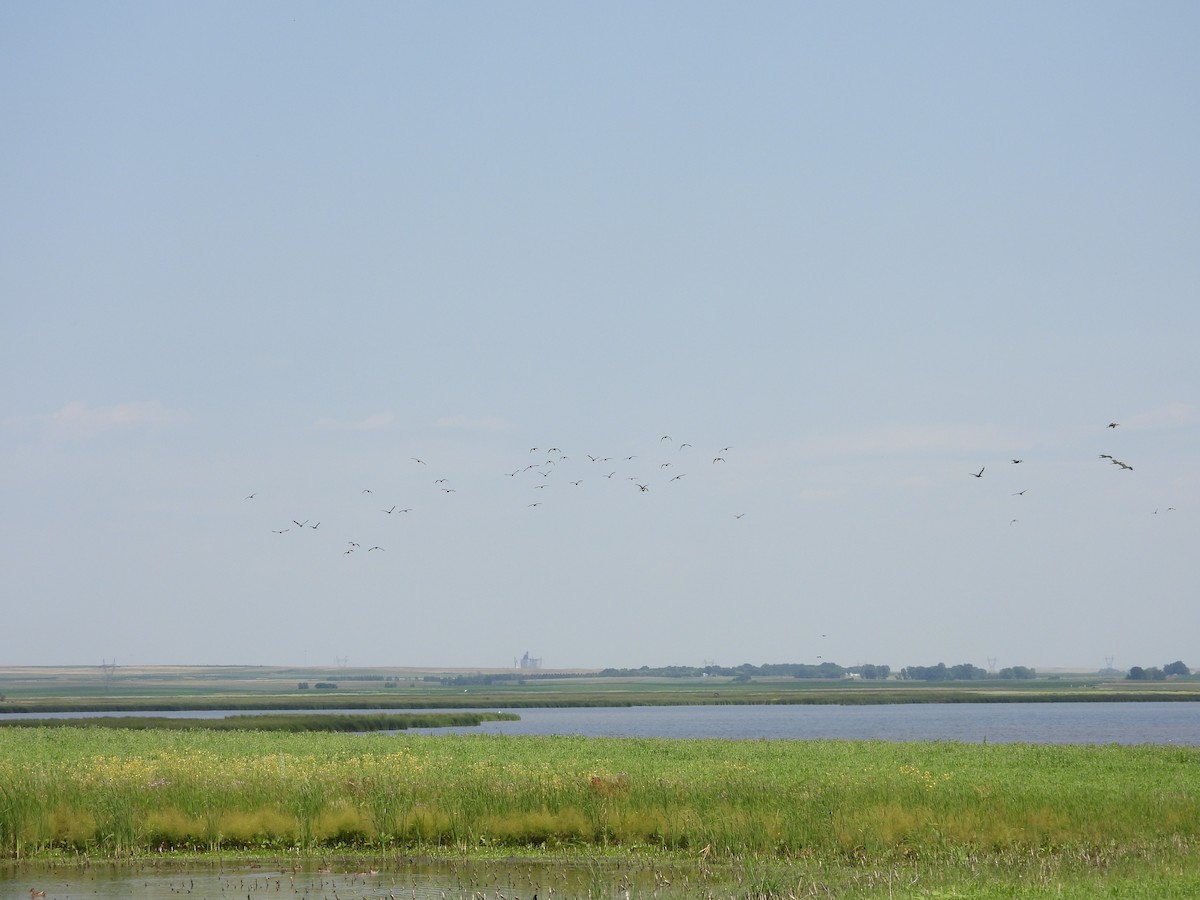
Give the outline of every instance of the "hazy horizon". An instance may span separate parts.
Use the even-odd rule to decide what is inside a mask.
[[[0,665],[136,659],[145,664],[505,665],[523,653],[572,667],[795,661],[1104,668],[1186,661],[1199,623],[1200,303],[1200,58],[1193,48],[1200,6],[1165,4],[728,4],[44,4],[15,1],[0,8],[0,100],[10,135],[1,145],[0,562],[6,602]]]

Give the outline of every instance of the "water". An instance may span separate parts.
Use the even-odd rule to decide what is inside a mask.
[[[415,730],[430,733],[481,733],[515,735],[575,735],[587,737],[641,737],[751,739],[861,739],[899,741],[947,740],[979,743],[1142,744],[1200,745],[1200,702],[1144,702],[906,704],[867,706],[783,705],[499,709],[520,715],[520,722],[490,722],[474,727]],[[246,711],[144,713],[148,715],[200,718],[217,718]],[[0,715],[0,719],[39,717],[90,718],[106,714],[62,713],[54,716]],[[336,710],[340,713],[377,713],[381,710]]]
[[[488,722],[473,728],[439,729],[460,732],[517,735],[563,734],[585,736],[751,739],[849,739],[907,741],[1017,742],[1075,744],[1161,744],[1200,745],[1200,703],[1181,702],[1080,703],[978,703],[857,706],[800,705],[518,709],[509,711],[522,716],[519,722]]]
[[[44,895],[49,900],[84,898],[91,900],[171,900],[184,896],[196,900],[271,900],[282,897],[298,897],[313,900],[451,900],[529,900],[534,897],[609,898],[641,897],[670,898],[689,896],[678,889],[695,875],[678,867],[600,860],[553,862],[510,860],[491,862],[402,859],[388,861],[363,871],[361,862],[334,861],[293,866],[286,860],[254,865],[247,863],[103,863],[82,867],[27,863],[0,863],[0,896],[18,898]]]

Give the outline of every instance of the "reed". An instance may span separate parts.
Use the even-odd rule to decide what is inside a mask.
[[[597,739],[471,735],[359,735],[238,732],[116,731],[88,728],[0,730],[0,847],[9,857],[66,849],[113,856],[162,849],[363,850],[415,852],[446,846],[469,852],[500,848],[523,852],[571,850],[703,855],[704,860],[826,860],[869,866],[975,860],[980,864],[1027,855],[1114,862],[1126,857],[1188,858],[1200,835],[1200,749],[1176,747],[1060,746],[923,743]]]

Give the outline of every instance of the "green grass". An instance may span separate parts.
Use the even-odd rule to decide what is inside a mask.
[[[0,851],[14,859],[82,854],[89,859],[168,853],[365,854],[384,860],[426,856],[604,859],[681,868],[670,877],[681,896],[797,897],[804,896],[1194,896],[1200,881],[1200,748],[927,743],[603,739],[477,735],[361,735],[66,728],[0,730]]]
[[[454,713],[355,714],[319,713],[234,715],[217,718],[198,718],[143,716],[120,717],[109,716],[87,719],[56,718],[44,719],[31,718],[0,721],[0,728],[108,728],[134,730],[180,730],[304,732],[345,732],[356,733],[398,731],[419,728],[431,728],[476,726],[486,721],[516,721],[520,716],[504,713],[458,712]]]

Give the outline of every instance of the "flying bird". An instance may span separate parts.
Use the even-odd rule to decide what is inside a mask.
[[[1114,429],[1119,426],[1120,423],[1115,422],[1111,422],[1105,427],[1112,429]]]
[[[1023,462],[1023,460],[1021,459],[1013,459],[1011,460],[1012,464],[1019,464]]]
[[[300,527],[304,527],[307,524],[308,520],[306,520],[302,523],[295,520],[292,520],[294,524],[295,524]]]
[[[740,514],[736,514],[734,515],[735,519],[739,519],[745,516],[744,512]]]
[[[273,533],[279,534],[286,533],[291,530],[286,528],[282,530],[273,530],[272,529]]]
[[[386,549],[379,546],[374,546],[370,548],[369,548],[368,552],[374,551],[375,550],[379,550],[383,551]]]
[[[682,473],[670,479],[670,481],[674,481],[682,479],[686,474],[687,473]]]
[[[986,467],[982,467],[978,473],[967,473],[974,477],[981,478],[984,471]]]
[[[718,456],[712,460],[713,464],[717,462],[726,462],[726,460],[722,457]]]
[[[637,485],[642,492],[644,492],[648,491],[648,485],[638,484]]]
[[[393,507],[387,510],[381,510],[381,511],[386,513],[387,514],[392,514],[396,511],[396,506],[394,504]]]
[[[255,497],[257,492],[250,494],[243,499],[248,500],[252,499]]]
[[[413,457],[412,460],[418,463],[423,465],[427,465],[426,461],[423,460],[418,458]]]
[[[1013,496],[1023,496],[1026,492],[1027,489],[1022,490],[1022,491],[1011,494]]]

